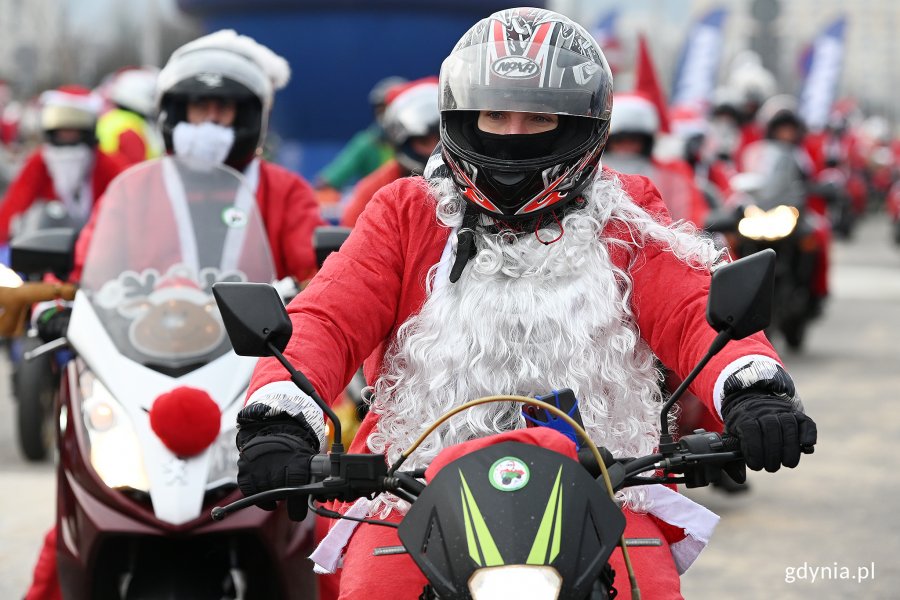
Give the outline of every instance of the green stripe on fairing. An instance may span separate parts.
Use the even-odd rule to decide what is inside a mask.
[[[460,472],[461,481],[463,487],[461,491],[464,515],[466,523],[466,533],[470,557],[480,566],[499,566],[504,564],[502,557],[488,529],[485,521],[473,497],[461,470]],[[484,556],[484,565],[480,560],[480,555]]]
[[[560,466],[555,483],[553,487],[531,550],[525,564],[539,565],[550,564],[559,555],[561,532],[562,492],[560,485],[562,465]],[[548,548],[551,552],[548,558]]]

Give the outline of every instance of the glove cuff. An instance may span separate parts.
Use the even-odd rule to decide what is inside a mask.
[[[312,428],[319,442],[319,447],[325,447],[327,439],[327,430],[323,412],[316,402],[289,381],[277,381],[265,385],[251,394],[247,401],[245,409],[255,405],[261,406],[253,411],[254,418],[262,419],[286,415]]]
[[[244,407],[237,415],[237,421],[238,429],[236,439],[238,450],[242,449],[252,438],[261,435],[287,434],[300,439],[317,453],[321,450],[320,441],[316,431],[306,420],[302,414],[290,415],[284,412],[274,412],[270,407],[260,403],[252,403]]]
[[[753,360],[731,373],[725,380],[723,387],[723,396],[721,410],[723,418],[735,402],[750,396],[758,396],[762,394],[781,399],[795,410],[801,413],[805,412],[791,376],[778,364],[773,362]]]

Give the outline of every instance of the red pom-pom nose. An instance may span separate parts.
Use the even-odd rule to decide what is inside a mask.
[[[167,448],[179,457],[189,457],[199,454],[214,442],[220,430],[221,412],[218,406],[205,390],[183,386],[174,389],[157,397],[149,413],[151,428]]]

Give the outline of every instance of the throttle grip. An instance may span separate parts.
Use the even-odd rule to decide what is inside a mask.
[[[722,450],[726,452],[730,451],[739,452],[741,451],[741,446],[740,439],[738,436],[726,434],[722,434],[721,438],[722,444]]]

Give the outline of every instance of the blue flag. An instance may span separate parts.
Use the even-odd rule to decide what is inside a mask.
[[[799,110],[807,125],[812,130],[820,130],[825,126],[832,106],[836,98],[842,68],[845,46],[846,17],[842,16],[834,21],[817,36],[812,45],[806,76],[802,87]]]
[[[693,25],[687,37],[676,72],[672,89],[671,106],[691,105],[691,106],[706,105],[710,102],[717,82],[717,76],[723,48],[723,26],[727,12],[725,8],[715,8],[708,12]]]

